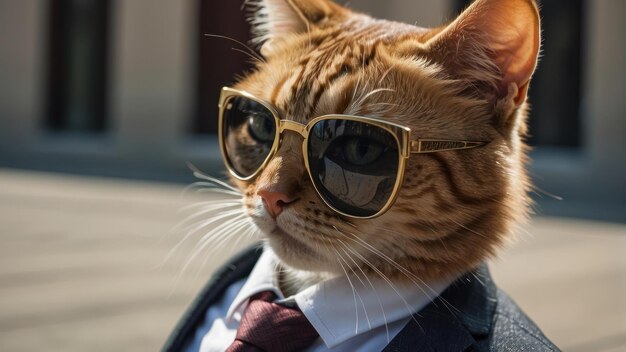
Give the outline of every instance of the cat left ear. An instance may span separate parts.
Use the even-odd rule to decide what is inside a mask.
[[[253,15],[250,20],[254,37],[252,41],[258,44],[263,44],[261,51],[264,56],[271,54],[273,46],[283,38],[291,34],[298,33],[303,33],[316,26],[322,26],[330,19],[340,16],[345,9],[328,0],[259,0],[254,2],[249,3],[253,11]]]
[[[510,98],[517,107],[525,101],[530,80],[537,64],[540,47],[540,23],[537,5],[534,0],[477,0],[454,21],[426,43],[430,51],[446,65],[461,76],[470,80],[486,82],[496,88],[497,99]]]

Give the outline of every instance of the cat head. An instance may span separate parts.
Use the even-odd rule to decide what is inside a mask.
[[[475,149],[411,155],[397,200],[384,215],[370,219],[347,218],[331,210],[318,196],[306,171],[301,150],[302,137],[295,133],[285,134],[277,152],[258,175],[250,180],[231,180],[242,192],[247,214],[266,236],[269,245],[286,266],[313,272],[342,273],[346,265],[400,279],[412,276],[426,280],[455,275],[471,268],[493,254],[527,213],[529,183],[525,172],[526,150],[523,140],[526,130],[526,94],[537,61],[540,44],[540,26],[537,5],[533,0],[477,0],[450,24],[435,28],[425,28],[372,18],[325,0],[261,0],[253,4],[254,14],[251,21],[257,43],[264,58],[236,86],[273,105],[284,119],[304,123],[324,114],[346,114],[380,118],[410,127],[414,138],[488,141],[487,145]]]

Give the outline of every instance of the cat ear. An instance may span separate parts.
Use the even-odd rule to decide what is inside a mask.
[[[257,44],[263,44],[261,51],[265,55],[270,52],[275,42],[290,34],[307,32],[311,27],[324,25],[331,18],[340,16],[344,9],[338,5],[328,0],[259,0],[248,3],[253,13],[250,21],[254,37],[253,42]]]
[[[426,43],[428,50],[441,60],[448,67],[462,78],[483,83],[478,87],[486,85],[496,89],[497,99],[510,98],[517,107],[525,101],[529,83],[537,63],[540,47],[540,23],[537,5],[534,0],[477,0],[454,21]]]

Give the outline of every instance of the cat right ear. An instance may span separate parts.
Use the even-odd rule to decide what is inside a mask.
[[[292,34],[308,32],[313,27],[325,25],[329,20],[338,18],[344,13],[345,9],[338,5],[328,0],[257,0],[248,2],[247,5],[252,12],[252,15],[249,20],[252,26],[253,42],[258,45],[262,45],[261,52],[266,57],[271,54],[277,42]]]
[[[493,87],[498,99],[508,97],[517,106],[521,105],[525,100],[529,82],[536,66],[540,49],[540,23],[538,9],[535,0],[475,0],[458,18],[427,42],[430,53],[460,78],[475,82],[481,82],[485,85]]]

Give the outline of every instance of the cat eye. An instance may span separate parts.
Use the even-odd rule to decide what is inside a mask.
[[[252,137],[259,142],[269,142],[273,141],[275,133],[275,127],[273,119],[269,116],[265,115],[254,114],[249,117],[248,121],[249,131]]]
[[[303,136],[302,151],[305,166],[314,187],[322,200],[333,210],[342,215],[357,218],[373,218],[386,212],[394,202],[401,186],[407,161],[411,153],[425,153],[475,148],[486,144],[486,142],[424,139],[411,140],[411,128],[371,117],[332,114],[316,117],[305,125],[289,120],[281,119],[280,114],[272,105],[244,91],[223,87],[219,102],[219,143],[226,167],[233,176],[241,180],[250,180],[260,173],[279,148],[282,134],[289,130]]]
[[[361,166],[370,164],[378,159],[383,152],[385,147],[376,141],[365,138],[357,137],[352,137],[347,142],[340,145],[338,149],[342,150],[345,157],[346,161],[354,165],[361,165]]]

